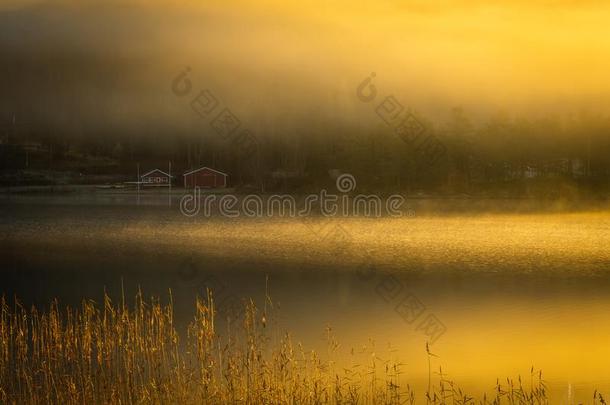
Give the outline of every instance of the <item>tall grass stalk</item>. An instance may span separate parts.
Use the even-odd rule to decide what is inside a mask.
[[[124,404],[147,403],[213,404],[226,403],[261,404],[354,404],[358,403],[401,404],[548,404],[547,388],[541,374],[532,368],[528,387],[523,386],[521,379],[498,382],[492,395],[477,400],[467,395],[440,371],[433,384],[431,373],[426,392],[418,397],[410,385],[402,383],[400,362],[380,359],[373,342],[368,346],[368,364],[361,364],[353,349],[351,366],[340,368],[334,358],[340,346],[329,327],[327,331],[328,350],[324,358],[294,343],[291,336],[269,328],[269,312],[274,307],[268,295],[262,313],[252,301],[245,302],[242,315],[229,322],[225,333],[217,331],[214,299],[211,292],[195,302],[195,313],[184,335],[179,337],[174,321],[172,300],[165,304],[154,298],[145,300],[139,291],[131,308],[123,300],[118,306],[106,295],[100,304],[87,299],[78,308],[62,308],[54,301],[46,312],[35,308],[27,309],[17,301],[10,305],[3,297],[0,301],[0,404],[34,404],[47,403],[70,404]],[[595,403],[606,403],[597,391],[594,396]],[[429,359],[434,356],[426,346]]]

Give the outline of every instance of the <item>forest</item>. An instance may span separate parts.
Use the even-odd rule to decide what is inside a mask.
[[[3,129],[0,148],[2,169],[2,182],[6,185],[37,183],[27,173],[77,173],[69,182],[87,182],[88,177],[104,175],[114,182],[134,180],[138,163],[142,169],[167,168],[170,161],[174,172],[180,175],[183,171],[201,166],[210,166],[229,174],[231,186],[267,190],[295,191],[319,188],[332,183],[329,173],[338,172],[350,173],[356,177],[361,190],[418,192],[448,194],[504,193],[510,194],[546,193],[550,187],[557,194],[557,186],[566,187],[570,195],[577,189],[606,193],[610,185],[610,167],[607,158],[610,148],[610,117],[601,115],[549,116],[537,119],[525,119],[498,113],[485,120],[474,120],[463,108],[455,107],[445,122],[435,122],[416,114],[426,136],[434,137],[443,147],[442,153],[432,158],[416,146],[404,141],[382,122],[366,128],[342,123],[333,125],[314,121],[309,129],[305,126],[253,133],[251,142],[245,150],[234,138],[221,138],[209,126],[201,125],[199,129],[190,131],[162,126],[141,131],[109,132],[97,129],[94,133],[80,134],[29,128],[10,121]]]

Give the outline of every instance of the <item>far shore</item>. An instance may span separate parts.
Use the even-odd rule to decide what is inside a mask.
[[[30,194],[51,195],[67,193],[88,193],[106,195],[110,194],[127,195],[141,194],[154,195],[172,195],[181,196],[193,190],[182,186],[172,186],[170,190],[165,186],[142,186],[138,189],[134,184],[62,184],[60,185],[41,185],[7,186],[0,187],[0,195],[13,194]],[[546,197],[522,195],[512,195],[508,193],[497,193],[481,191],[475,193],[421,192],[423,191],[405,192],[393,192],[402,195],[407,199],[412,200],[519,200],[544,201],[601,202],[610,202],[610,195],[598,195],[594,197],[578,195],[574,195],[569,198]],[[251,188],[225,187],[227,188],[202,188],[201,192],[205,193],[245,195],[252,194],[262,195],[283,194],[296,196],[310,194],[306,191],[300,190],[268,190],[264,192]],[[362,190],[361,194],[376,194],[382,196],[389,193],[382,191],[370,191]]]
[[[171,191],[166,187],[143,186],[139,189],[132,184],[117,184],[107,185],[78,184],[74,185],[46,185],[10,186],[0,187],[0,194],[19,194],[36,193],[45,194],[68,193],[92,193],[115,194],[160,194],[167,195],[170,191],[172,195],[182,195],[188,190],[183,187],[172,186]],[[209,192],[222,193],[236,192],[234,188],[220,188],[218,189],[207,189]]]

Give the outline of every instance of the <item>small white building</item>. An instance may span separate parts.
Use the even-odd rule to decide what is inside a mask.
[[[140,184],[147,186],[169,186],[173,177],[169,174],[159,169],[154,169],[140,176]]]

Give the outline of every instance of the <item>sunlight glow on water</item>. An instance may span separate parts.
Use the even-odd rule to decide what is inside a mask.
[[[53,220],[43,223],[15,221],[8,231],[12,239],[60,245],[72,244],[80,246],[89,242],[95,247],[105,243],[119,247],[136,246],[144,249],[195,250],[222,257],[260,257],[279,262],[303,262],[352,266],[360,264],[365,257],[371,257],[378,265],[401,271],[426,270],[450,271],[461,270],[488,272],[537,272],[588,274],[605,273],[610,260],[610,215],[602,213],[555,215],[511,215],[374,219],[299,219],[249,220],[213,219],[194,221],[164,219],[158,220],[138,219],[125,222],[123,218],[101,218],[91,223],[80,218]]]
[[[432,348],[439,355],[434,364],[471,391],[492,390],[497,377],[529,376],[530,366],[543,369],[557,400],[565,398],[568,383],[575,397],[589,398],[594,388],[610,389],[610,372],[605,361],[610,357],[610,313],[610,283],[606,282],[610,261],[610,213],[445,216],[390,219],[314,219],[232,220],[219,218],[187,220],[174,212],[154,211],[143,214],[118,208],[92,208],[48,213],[32,211],[1,220],[3,242],[13,256],[43,270],[46,263],[88,271],[82,263],[111,265],[107,272],[121,274],[140,265],[153,284],[158,276],[154,263],[171,270],[184,257],[195,257],[220,268],[239,262],[235,287],[247,273],[287,273],[286,278],[272,276],[273,298],[282,303],[281,324],[310,346],[325,351],[324,326],[330,323],[345,351],[366,344],[369,337],[378,342],[380,357],[390,342],[396,351],[391,354],[404,360],[406,377],[423,385],[427,377],[427,360],[423,349],[426,338],[404,323],[389,304],[375,292],[376,285],[343,277],[369,260],[384,274],[394,274],[446,324],[447,332]],[[300,267],[319,269],[318,279],[289,275]]]

